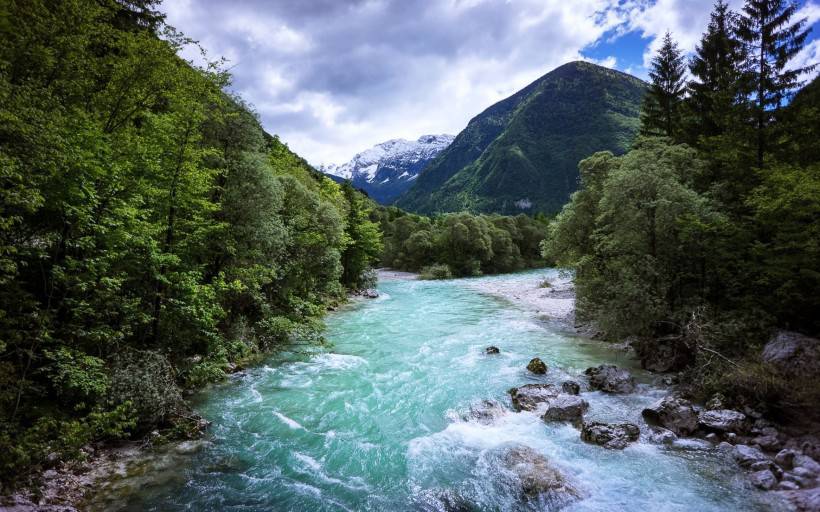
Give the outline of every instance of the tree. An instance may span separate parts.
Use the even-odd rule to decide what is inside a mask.
[[[681,50],[668,31],[663,38],[661,47],[652,61],[651,69],[649,74],[652,82],[644,101],[641,132],[645,135],[663,135],[672,137],[677,133],[680,122],[680,107],[685,93],[685,63]]]
[[[805,27],[807,20],[802,18],[794,23],[789,23],[797,10],[797,5],[793,2],[785,0],[747,0],[738,22],[738,35],[747,47],[748,58],[745,72],[747,84],[746,92],[754,97],[757,162],[758,168],[763,168],[764,156],[769,144],[768,127],[771,119],[770,112],[780,107],[802,83],[799,78],[805,73],[814,69],[815,65],[791,69],[786,69],[787,64],[802,48],[809,32]]]
[[[730,129],[736,102],[740,93],[741,66],[745,57],[742,43],[736,38],[737,15],[729,10],[725,2],[719,0],[714,7],[707,30],[696,47],[694,56],[690,60],[689,68],[693,79],[688,82],[689,95],[687,102],[689,106],[688,141],[697,144],[698,139],[719,136]]]

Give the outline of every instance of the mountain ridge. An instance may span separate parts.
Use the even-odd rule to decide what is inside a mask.
[[[456,137],[451,145],[428,164],[414,184],[395,202],[400,207],[421,213],[434,213],[463,210],[512,214],[524,212],[555,212],[564,204],[577,186],[577,162],[596,151],[609,150],[617,154],[625,152],[638,130],[640,105],[646,86],[645,82],[628,74],[583,61],[572,61],[556,68],[510,96],[490,106],[474,117]]]

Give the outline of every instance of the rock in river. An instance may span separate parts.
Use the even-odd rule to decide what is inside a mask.
[[[598,422],[584,423],[581,433],[581,439],[586,442],[603,446],[603,447],[613,449],[623,449],[631,442],[636,441],[640,435],[640,431],[639,427],[631,423],[609,424]]]
[[[636,385],[634,379],[628,371],[620,369],[613,365],[599,365],[598,367],[592,368],[588,368],[584,373],[589,376],[589,381],[591,389],[596,389],[610,393],[629,393],[634,391]]]
[[[537,374],[545,374],[547,371],[547,365],[538,357],[534,358],[528,363],[527,368],[530,372]]]
[[[488,425],[492,423],[498,418],[508,413],[501,404],[493,400],[482,400],[480,402],[470,405],[468,413],[462,416],[465,421],[476,421],[482,424]]]
[[[756,448],[741,444],[735,446],[733,452],[733,457],[737,463],[743,467],[749,468],[757,462],[768,461],[768,459],[765,454]]]
[[[700,414],[699,421],[700,426],[707,430],[723,432],[739,432],[744,430],[746,425],[746,415],[737,411],[726,409],[720,409],[705,411]]]
[[[566,381],[561,384],[562,392],[572,395],[578,395],[580,392],[580,386],[577,382],[573,381]]]
[[[573,421],[580,420],[589,407],[588,402],[575,395],[570,395],[562,394],[547,401],[547,409],[541,418],[545,421]]]
[[[681,398],[675,397],[665,397],[642,411],[642,416],[647,423],[654,426],[660,426],[673,432],[677,435],[689,435],[697,429],[698,425],[698,415],[690,401]]]
[[[499,348],[495,346],[489,346],[485,348],[485,353],[488,355],[492,355],[499,354],[500,352]]]
[[[515,475],[525,498],[541,498],[553,507],[557,508],[577,498],[579,493],[558,470],[551,466],[548,460],[542,455],[533,449],[522,445],[516,445],[504,451],[501,460],[504,467]]]
[[[560,394],[554,386],[547,384],[528,384],[517,388],[513,388],[509,390],[512,400],[513,407],[517,411],[531,411],[536,409],[538,405],[558,396]]]

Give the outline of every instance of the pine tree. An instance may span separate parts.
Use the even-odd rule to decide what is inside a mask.
[[[793,69],[786,69],[787,64],[802,48],[810,29],[803,29],[808,21],[804,18],[793,23],[789,22],[797,10],[797,4],[787,0],[747,0],[739,20],[738,33],[742,41],[746,43],[748,54],[746,74],[747,80],[747,93],[754,98],[757,139],[757,167],[762,167],[767,144],[768,127],[772,111],[778,109],[802,83],[800,77],[805,73],[813,69],[815,65]]]
[[[653,59],[649,75],[652,82],[650,89],[645,98],[643,107],[641,132],[646,135],[665,135],[671,137],[678,131],[680,120],[680,108],[685,90],[685,83],[684,79],[685,67],[684,58],[680,49],[668,31],[664,37],[662,45]]]
[[[688,66],[693,78],[688,84],[689,94],[687,101],[691,118],[690,142],[696,142],[699,137],[711,137],[721,135],[729,129],[735,104],[740,92],[741,67],[745,57],[742,44],[736,36],[737,15],[731,11],[723,0],[719,0],[715,3],[707,30],[703,35]]]

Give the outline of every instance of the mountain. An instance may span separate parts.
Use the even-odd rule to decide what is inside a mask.
[[[444,134],[440,135],[424,135],[413,141],[402,139],[394,139],[381,143],[354,156],[352,160],[342,165],[322,166],[319,170],[339,181],[350,180],[354,187],[365,191],[370,197],[383,204],[390,204],[411,186],[421,170],[454,140],[454,136]]]
[[[513,95],[491,106],[471,120],[464,131],[421,172],[413,186],[395,203],[406,210],[426,213],[466,210],[510,214],[525,212],[557,212],[577,187],[577,163],[596,151],[609,150],[619,155],[627,150],[640,125],[639,115],[641,102],[648,85],[636,77],[587,62],[570,62],[553,70]]]

